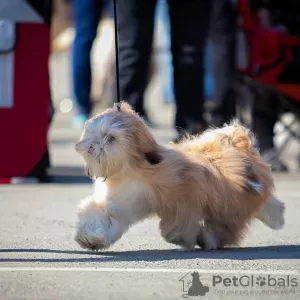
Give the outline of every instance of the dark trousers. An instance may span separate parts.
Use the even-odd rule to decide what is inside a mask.
[[[175,123],[176,127],[187,128],[188,122],[192,122],[203,123],[203,104],[204,100],[203,75],[203,57],[204,45],[207,38],[210,8],[210,0],[168,0],[171,26],[171,49],[173,57],[175,95],[177,107],[176,119]],[[130,103],[139,114],[144,115],[145,111],[143,103],[144,92],[147,85],[148,70],[152,46],[156,0],[117,0],[118,27],[119,47],[119,63],[121,99]]]
[[[234,45],[234,38],[235,32],[232,6],[230,11],[229,0],[168,0],[171,29],[171,49],[173,60],[175,97],[177,109],[175,121],[176,128],[188,129],[192,123],[205,125],[204,114],[204,65],[203,58],[204,46],[209,33],[211,11],[213,15],[211,20],[213,43],[216,47],[215,58],[217,67],[216,77],[218,105],[215,109],[216,113],[232,115],[232,109],[222,104],[228,93],[234,74]],[[119,51],[120,92],[122,100],[129,102],[141,116],[145,114],[144,103],[144,94],[147,84],[148,69],[152,47],[155,8],[156,0],[117,0]]]
[[[274,148],[274,140],[273,142],[274,134],[274,127],[278,119],[280,109],[278,96],[274,93],[270,91],[266,91],[263,94],[257,93],[254,94],[254,98],[252,110],[252,122],[253,130],[256,136],[257,140],[257,145],[261,152],[269,149]]]
[[[217,126],[221,126],[224,122],[228,122],[235,116],[236,100],[236,96],[234,90],[234,85],[236,78],[236,46],[237,8],[233,5],[231,0],[213,0],[211,19],[211,30],[210,34],[211,38],[213,55],[215,86],[215,105],[211,112],[212,120],[212,125]]]

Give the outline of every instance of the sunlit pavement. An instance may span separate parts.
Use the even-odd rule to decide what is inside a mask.
[[[279,231],[272,231],[257,221],[253,223],[241,247],[219,251],[180,252],[176,247],[163,241],[159,234],[157,220],[149,220],[135,226],[118,242],[109,250],[102,252],[91,252],[80,249],[73,239],[76,222],[76,207],[80,198],[90,193],[92,189],[90,182],[84,175],[81,162],[72,148],[81,131],[70,129],[71,114],[62,114],[58,110],[49,137],[53,167],[52,171],[56,179],[56,183],[40,185],[21,185],[1,186],[0,199],[1,216],[0,221],[0,299],[101,299],[181,299],[185,294],[185,298],[198,299],[298,299],[300,294],[300,239],[299,230],[300,218],[300,195],[299,191],[300,177],[296,172],[286,175],[275,174],[277,196],[286,203],[286,227]],[[157,76],[148,92],[147,102],[153,117],[162,127],[153,131],[160,142],[168,142],[175,134],[171,128],[173,114],[173,109],[169,107],[162,107]],[[55,104],[58,108],[61,100],[70,96],[69,89],[68,76],[67,59],[63,56],[54,58],[52,67],[55,78],[53,82]],[[191,275],[194,271],[199,273],[202,286],[197,279],[197,274]]]

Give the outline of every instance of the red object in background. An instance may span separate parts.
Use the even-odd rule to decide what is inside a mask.
[[[16,20],[16,43],[12,53],[13,57],[13,81],[11,87],[13,95],[13,99],[11,107],[2,107],[0,98],[0,183],[8,183],[12,177],[28,177],[32,171],[40,161],[47,151],[47,137],[50,114],[49,109],[50,97],[48,63],[50,52],[50,31],[49,26],[41,21],[34,20],[31,22],[27,20],[23,22]],[[0,88],[0,97],[5,97],[5,93]],[[4,103],[6,99],[1,99]]]
[[[300,39],[285,32],[274,29],[269,30],[261,29],[254,12],[252,12],[249,4],[249,0],[239,0],[238,2],[240,13],[243,19],[242,24],[238,27],[245,33],[248,49],[248,67],[240,69],[240,72],[249,76],[265,85],[271,86],[285,95],[289,96],[293,95],[293,99],[300,102],[300,86],[293,84],[283,84],[278,81],[278,77],[292,60],[293,58],[292,49],[296,47],[300,47]]]

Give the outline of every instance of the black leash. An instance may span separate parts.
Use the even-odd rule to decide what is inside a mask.
[[[114,21],[115,39],[115,54],[116,62],[115,60],[116,70],[116,81],[117,97],[117,101],[119,102],[121,101],[120,96],[119,76],[119,62],[118,45],[118,37],[117,12],[117,0],[113,0],[114,4]]]

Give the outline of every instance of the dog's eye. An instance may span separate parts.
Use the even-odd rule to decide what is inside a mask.
[[[115,139],[113,136],[109,135],[107,138],[107,143],[112,143]]]

